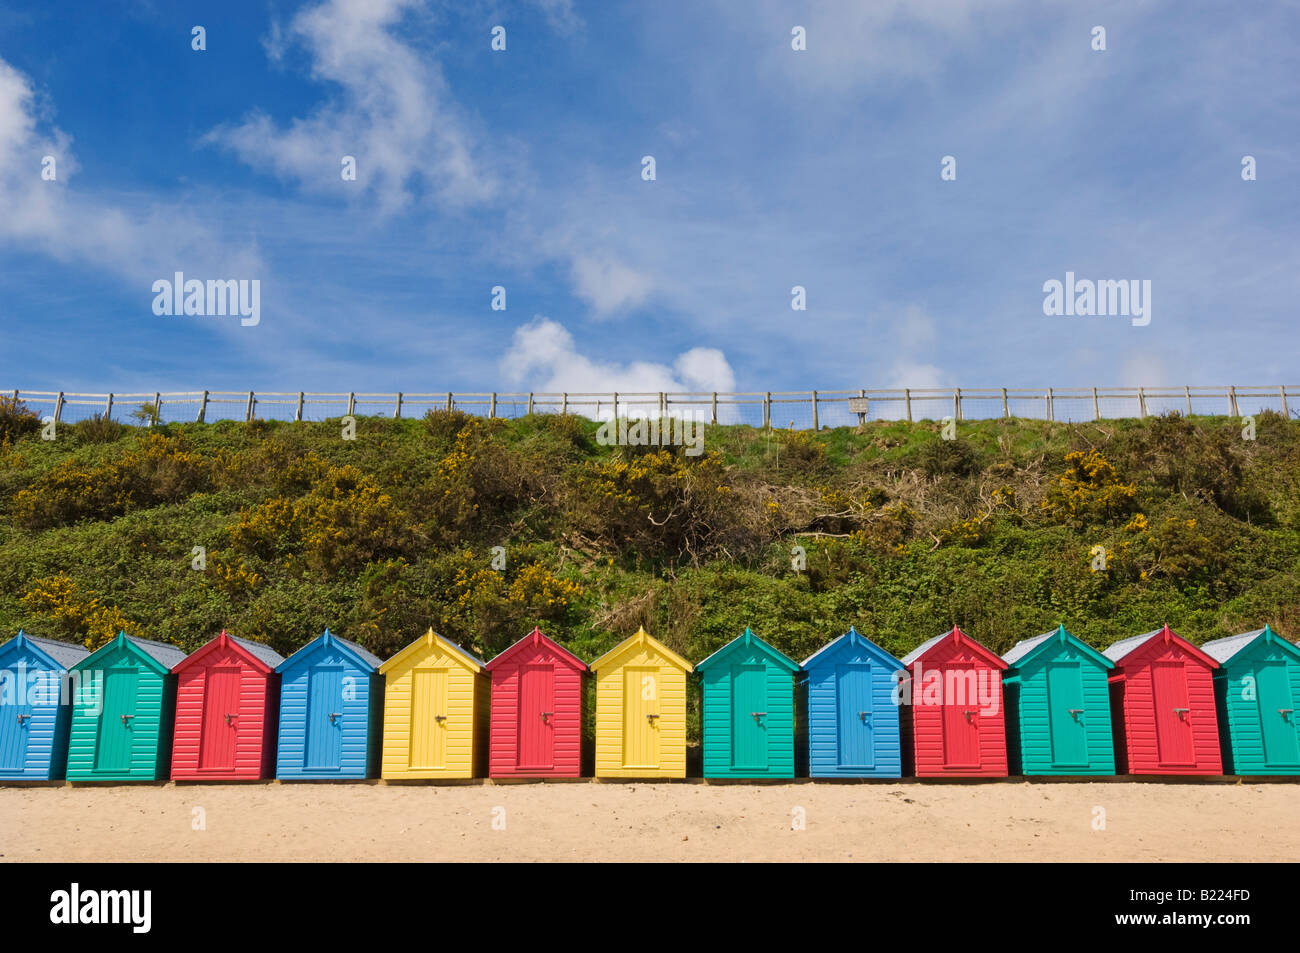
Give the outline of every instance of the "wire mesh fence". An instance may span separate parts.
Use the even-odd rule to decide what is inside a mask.
[[[734,424],[802,430],[852,426],[875,420],[970,420],[1009,417],[1068,422],[1145,417],[1176,411],[1187,415],[1246,416],[1270,409],[1289,417],[1300,414],[1300,385],[1267,386],[1044,389],[1006,388],[960,389],[871,389],[793,392],[710,393],[530,393],[515,392],[365,393],[249,392],[217,391],[113,393],[94,394],[13,390],[0,393],[21,401],[42,417],[69,424],[98,415],[128,423],[242,420],[322,421],[353,416],[419,417],[435,409],[454,409],[486,417],[515,418],[529,414],[575,414],[598,420],[615,418],[678,417],[713,424]]]

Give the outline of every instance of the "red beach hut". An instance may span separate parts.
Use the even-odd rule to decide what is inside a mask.
[[[491,680],[489,777],[580,777],[582,772],[581,750],[583,702],[589,670],[586,663],[536,629],[498,655],[485,665]]]
[[[279,689],[279,679],[274,670],[284,659],[266,645],[234,637],[224,632],[175,665],[171,671],[178,676],[175,730],[171,766],[172,780],[252,780],[274,777]]]
[[[956,627],[948,632],[924,642],[901,660],[910,676],[904,683],[900,722],[904,757],[917,777],[1007,777],[1008,769],[1002,675],[1008,663]]]
[[[1223,770],[1212,672],[1220,667],[1218,662],[1165,626],[1160,629],[1114,643],[1103,652],[1116,666],[1109,678],[1116,747],[1116,762],[1119,773],[1159,775],[1219,775]]]

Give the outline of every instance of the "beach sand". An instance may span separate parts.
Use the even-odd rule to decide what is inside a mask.
[[[1294,783],[1174,782],[1029,782],[1013,779],[989,783],[707,783],[573,782],[490,784],[293,783],[0,787],[0,862],[59,861],[854,861],[1293,861],[1300,856],[1300,788]]]

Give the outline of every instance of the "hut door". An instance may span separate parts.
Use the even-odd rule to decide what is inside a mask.
[[[1194,752],[1185,665],[1180,661],[1158,661],[1152,663],[1153,692],[1159,762],[1163,765],[1190,765],[1194,763]]]
[[[15,684],[13,690],[16,695],[12,703],[0,704],[0,772],[10,773],[23,771],[26,765],[28,744],[32,728],[33,698],[38,692],[45,700],[50,700],[49,688],[44,679],[45,673],[21,667],[5,673],[11,677],[25,671],[24,683]],[[52,700],[58,700],[57,688]]]
[[[447,737],[449,727],[448,670],[444,668],[432,669],[415,669],[412,674],[411,720],[409,742],[409,766],[413,769],[446,769]]]
[[[554,666],[546,664],[522,665],[519,671],[519,713],[517,757],[518,767],[532,769],[549,769],[554,767],[554,724],[555,716],[554,693]]]
[[[977,672],[964,662],[943,664],[943,702],[941,706],[945,768],[980,768],[979,723],[979,699],[975,688]]]
[[[836,700],[838,712],[838,766],[846,768],[874,768],[874,721],[872,707],[872,690],[871,667],[869,663],[852,663],[836,665]]]
[[[241,671],[238,667],[210,667],[206,673],[206,683],[204,689],[204,706],[201,732],[199,770],[231,770],[235,767],[236,746],[239,730],[239,702]]]
[[[336,770],[341,767],[342,733],[343,717],[342,682],[343,672],[340,666],[316,666],[309,671],[306,768],[317,770]]]
[[[1084,712],[1082,673],[1078,662],[1050,662],[1047,668],[1048,718],[1052,749],[1052,764],[1057,767],[1086,766],[1088,762],[1087,742]]]
[[[107,670],[103,675],[102,704],[99,722],[95,758],[95,770],[109,772],[125,772],[131,769],[134,732],[133,728],[137,715],[136,708],[139,674],[135,668],[116,668]]]
[[[659,667],[629,666],[624,669],[624,696],[623,767],[659,769],[660,765],[659,717],[660,713],[660,672]]]
[[[1287,663],[1283,661],[1257,662],[1255,670],[1266,766],[1272,767],[1292,767],[1300,765],[1300,739],[1297,734],[1297,720],[1291,688]]]
[[[731,716],[732,738],[732,768],[763,771],[768,768],[766,666],[762,664],[738,664],[731,667],[732,709]]]

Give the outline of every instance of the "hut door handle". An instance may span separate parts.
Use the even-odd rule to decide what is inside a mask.
[[[329,713],[330,724],[334,724],[337,718],[341,717],[341,713],[333,712]]]
[[[1071,715],[1074,720],[1078,721],[1078,716],[1083,713],[1084,709],[1068,709],[1068,711]]]
[[[435,715],[435,720],[440,723],[446,720],[447,716],[443,715]]]
[[[1173,709],[1180,719],[1185,719],[1186,714],[1191,710],[1187,708],[1175,708]]]
[[[649,712],[646,716],[652,727],[655,723],[654,719],[660,718],[660,714],[649,714]]]
[[[237,715],[230,713],[226,713],[224,717],[227,725],[231,725],[233,719]]]
[[[1294,710],[1289,708],[1283,709],[1278,709],[1279,713],[1285,721],[1287,720],[1289,715],[1293,713]],[[20,715],[19,718],[25,717]]]
[[[766,716],[767,712],[751,712],[751,714],[754,718],[757,724],[759,721],[760,717]]]
[[[553,712],[545,711],[540,713],[542,719],[544,723],[549,723],[548,719],[554,714]]]
[[[968,722],[972,722],[974,713],[976,713],[972,710],[964,710],[963,714]]]
[[[123,714],[120,716],[124,726],[129,726],[128,720],[136,716],[129,714]]]
[[[859,711],[858,713],[861,723],[865,724],[867,720],[867,716],[872,713],[868,711]]]
[[[25,720],[30,718],[31,714],[17,713],[17,719],[20,726],[24,723]]]

